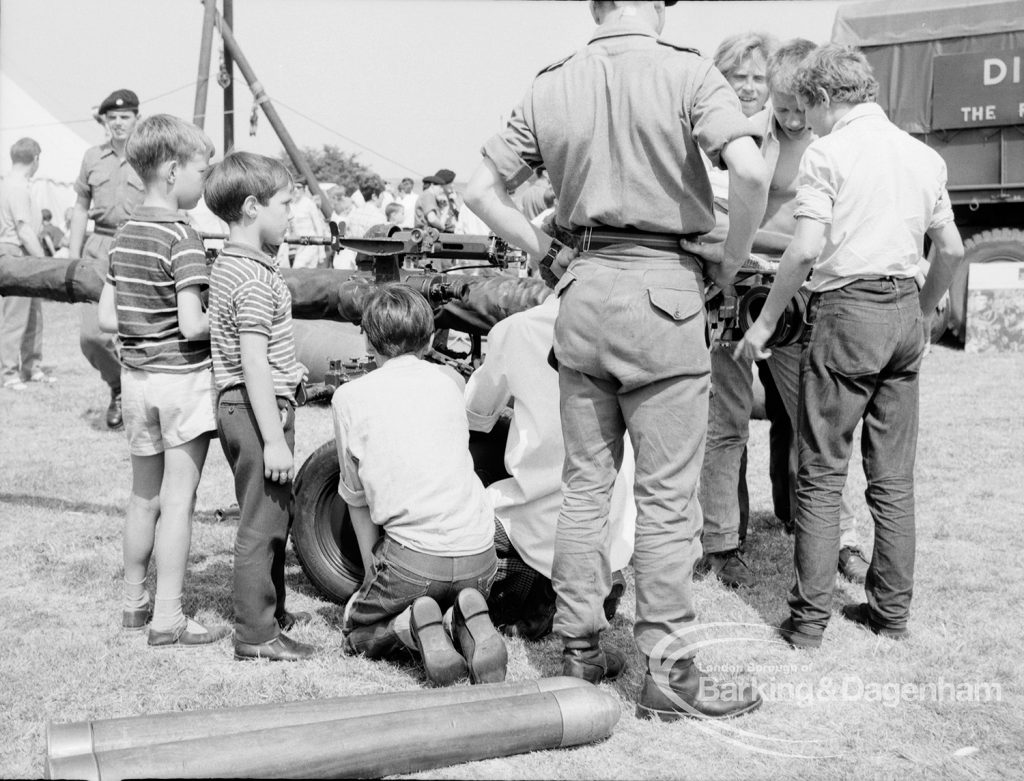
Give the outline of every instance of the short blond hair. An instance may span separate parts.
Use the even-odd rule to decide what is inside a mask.
[[[811,52],[801,63],[794,77],[794,94],[809,106],[815,106],[822,102],[822,93],[828,96],[831,103],[857,104],[875,101],[879,87],[871,67],[863,53],[855,47],[836,44],[826,44]]]
[[[769,89],[774,92],[792,95],[796,95],[795,80],[795,75],[802,61],[818,46],[808,39],[796,38],[781,45],[776,49],[768,60],[766,70]]]
[[[752,57],[755,52],[760,53],[766,63],[774,50],[776,43],[775,38],[766,33],[749,32],[733,35],[723,40],[717,49],[713,58],[715,66],[722,74],[728,77],[730,73],[740,66],[745,59]]]
[[[159,114],[140,120],[126,142],[125,157],[144,182],[150,181],[163,163],[173,160],[183,164],[199,153],[213,154],[214,146],[210,138],[198,127],[177,117],[167,114]]]

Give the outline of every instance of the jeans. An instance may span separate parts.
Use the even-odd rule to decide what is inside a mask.
[[[98,321],[98,305],[93,303],[81,303],[80,308],[80,347],[83,354],[91,365],[100,372],[101,378],[115,392],[120,392],[120,364],[115,347],[114,335],[100,331]],[[83,258],[94,265],[101,279],[105,279],[109,264],[108,252],[113,242],[113,237],[93,233],[87,238],[83,248]]]
[[[232,470],[240,515],[234,551],[234,574],[233,595],[236,641],[260,645],[273,639],[280,633],[277,619],[285,615],[285,547],[292,516],[292,486],[264,479],[263,439],[244,388],[240,386],[221,392],[217,408],[218,433],[225,456]],[[294,453],[294,405],[280,397],[277,404],[281,410],[287,444]]]
[[[875,542],[865,586],[874,622],[897,631],[906,627],[912,593],[915,551],[914,468],[918,428],[918,375],[927,340],[914,279],[858,280],[838,290],[815,295],[811,301],[812,335],[802,358],[795,560],[796,580],[789,601],[793,619],[803,632],[820,635],[829,619],[840,544],[839,521],[842,490],[845,483],[854,430],[862,419],[861,443],[867,487],[865,497],[875,525]]]
[[[399,634],[395,629],[395,619],[410,607],[415,600],[424,596],[434,598],[443,612],[453,604],[458,593],[465,588],[474,588],[488,597],[498,567],[494,546],[481,553],[467,556],[451,557],[421,553],[395,542],[385,533],[374,547],[374,570],[371,580],[355,594],[348,606],[343,632],[353,650],[372,658],[384,658],[403,646]]]
[[[701,271],[691,257],[618,259],[583,256],[572,263],[557,288],[563,298],[555,328],[555,355],[559,362],[560,413],[566,453],[563,470],[563,502],[557,523],[552,578],[556,596],[555,630],[568,648],[590,648],[607,624],[602,606],[611,588],[608,535],[610,494],[622,459],[624,434],[628,431],[635,455],[636,540],[633,559],[636,593],[635,639],[640,652],[650,657],[657,644],[689,626],[696,619],[692,593],[692,569],[700,553],[701,511],[696,494],[707,423],[710,364],[705,339]]]

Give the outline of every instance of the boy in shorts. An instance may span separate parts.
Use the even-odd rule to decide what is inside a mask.
[[[198,234],[186,223],[179,210],[195,207],[213,148],[210,140],[199,128],[171,115],[156,115],[140,122],[126,144],[126,157],[145,184],[145,198],[115,235],[98,313],[101,329],[117,333],[120,348],[122,400],[132,465],[132,490],[127,509],[123,541],[124,571],[124,600],[122,626],[139,630],[151,621],[148,639],[149,646],[210,644],[230,634],[229,627],[205,628],[182,613],[182,592],[190,544],[192,517],[197,488],[215,425],[209,326],[202,302],[209,281],[204,247]],[[151,554],[158,574],[153,608],[144,584]]]
[[[234,559],[235,658],[298,661],[314,655],[316,648],[293,640],[283,632],[312,618],[309,613],[289,613],[285,608],[285,545],[291,518],[296,391],[306,371],[297,360],[291,318],[291,297],[274,256],[288,229],[294,184],[287,169],[277,160],[244,151],[230,154],[209,172],[204,187],[205,202],[214,214],[229,224],[229,237],[211,270],[210,321],[211,343],[217,392],[217,426],[223,451],[232,469],[240,512]]]
[[[372,291],[364,303],[361,323],[378,368],[336,390],[332,404],[340,466],[339,493],[348,506],[366,574],[363,584],[348,603],[343,621],[346,651],[384,659],[404,646],[420,655],[429,682],[447,686],[468,673],[474,683],[503,681],[506,673],[507,651],[488,614],[486,599],[496,574],[493,510],[468,451],[469,434],[460,383],[442,368],[422,360],[434,334],[433,312],[425,298],[406,285],[391,284]],[[451,609],[449,630],[441,612]],[[417,404],[408,404],[410,392],[416,393]]]

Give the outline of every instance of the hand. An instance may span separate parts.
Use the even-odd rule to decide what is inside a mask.
[[[578,249],[570,246],[564,246],[558,253],[550,266],[538,265],[540,276],[548,287],[554,288],[565,272],[571,263],[579,254]]]
[[[705,243],[700,240],[692,241],[685,239],[681,239],[679,243],[682,249],[690,253],[698,256],[707,262],[711,263],[720,264],[724,261],[724,251],[725,247],[724,242],[713,242]]]
[[[269,443],[264,446],[264,478],[283,485],[292,479],[294,472],[294,458],[286,442],[283,440],[276,443]]]
[[[771,353],[765,346],[774,329],[767,327],[759,317],[746,332],[738,343],[733,353],[733,359],[738,360],[754,361],[770,357]]]

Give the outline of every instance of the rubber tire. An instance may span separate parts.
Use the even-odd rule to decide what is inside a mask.
[[[334,440],[325,443],[312,453],[301,466],[294,480],[294,518],[291,530],[292,545],[301,566],[309,581],[325,598],[340,604],[344,604],[361,584],[364,574],[357,541],[349,519],[348,506],[337,492],[340,475],[340,466]],[[470,446],[475,470],[485,485],[507,476],[504,469],[503,460],[509,425],[508,418],[500,418],[491,433],[472,436]]]
[[[1024,263],[1024,231],[1010,228],[997,228],[979,232],[973,235],[964,242],[965,258],[963,262],[954,274],[950,287],[949,328],[959,339],[961,343],[965,341],[968,272],[969,264],[1005,261]]]

